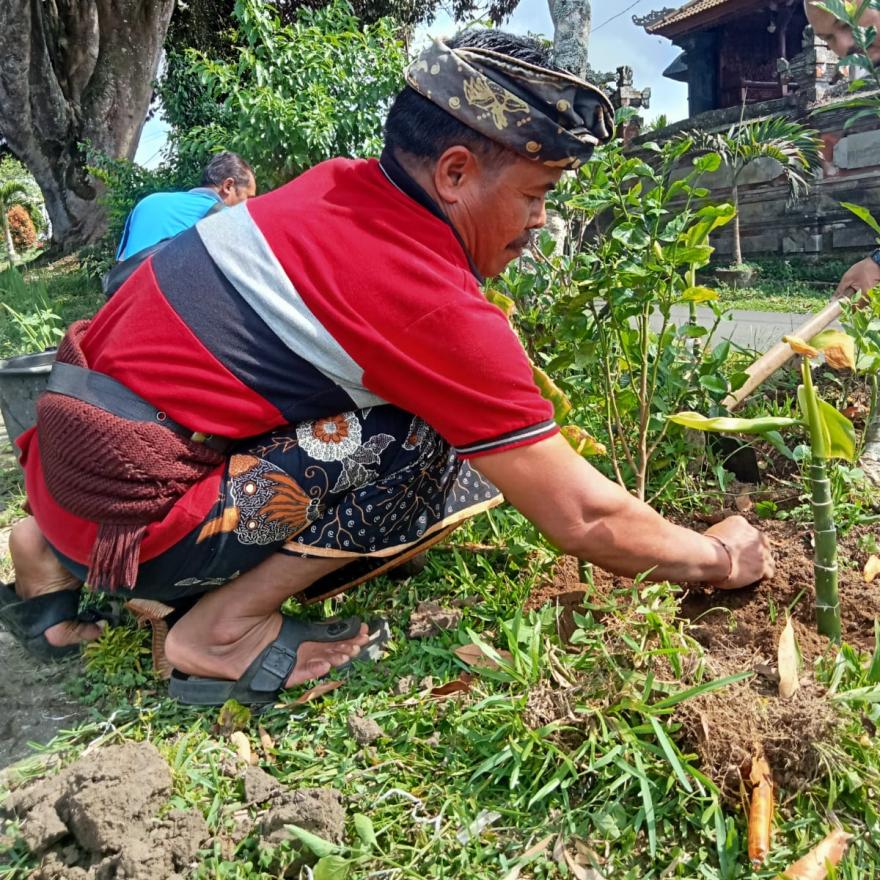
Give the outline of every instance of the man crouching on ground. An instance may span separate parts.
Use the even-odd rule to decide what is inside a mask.
[[[99,635],[95,624],[76,620],[76,592],[83,584],[181,606],[166,643],[172,694],[189,703],[271,702],[280,689],[319,677],[350,662],[370,640],[370,627],[356,619],[316,624],[281,615],[279,608],[291,595],[310,603],[352,588],[438,542],[465,519],[502,502],[502,494],[562,550],[626,577],[651,569],[653,578],[738,588],[773,573],[767,538],[736,516],[701,534],[672,524],[602,476],[567,445],[533,381],[529,361],[504,315],[484,298],[479,285],[519,255],[545,219],[545,198],[565,169],[575,169],[612,136],[612,107],[600,90],[551,66],[544,50],[532,40],[485,29],[434,43],[413,65],[387,119],[384,155],[378,160],[332,159],[277,190],[199,222],[148,260],[92,321],[73,325],[59,348],[57,369],[39,405],[37,427],[21,439],[31,517],[16,526],[10,544],[18,582],[1,615],[35,650],[62,651]]]

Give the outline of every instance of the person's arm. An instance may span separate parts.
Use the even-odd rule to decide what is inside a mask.
[[[853,292],[864,293],[880,284],[880,265],[870,256],[857,262],[845,272],[835,292],[834,298],[850,297]]]
[[[629,577],[652,569],[650,579],[684,582],[706,582],[722,588],[739,588],[773,574],[774,564],[767,537],[748,524],[742,517],[733,516],[706,531],[717,540],[673,524],[603,476],[573,450],[560,435],[531,445],[472,459],[470,463],[501,490],[509,502],[533,522],[546,537],[560,549],[611,572]]]

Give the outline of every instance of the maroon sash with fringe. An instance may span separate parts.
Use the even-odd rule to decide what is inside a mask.
[[[133,588],[137,578],[141,543],[147,526],[162,519],[182,495],[224,460],[224,455],[172,431],[158,423],[126,420],[80,399],[46,391],[37,402],[37,435],[45,483],[54,500],[69,513],[98,524],[97,536],[91,552],[86,583],[93,588],[114,590],[122,586]],[[79,342],[90,322],[83,320],[72,325],[58,347],[57,361],[88,368]]]

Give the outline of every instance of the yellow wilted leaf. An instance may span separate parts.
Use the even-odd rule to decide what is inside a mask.
[[[809,345],[823,352],[827,363],[832,369],[855,369],[855,343],[852,337],[840,330],[831,329],[822,331],[811,339]]]
[[[791,619],[789,617],[779,639],[778,650],[779,694],[783,699],[788,699],[799,689],[798,662],[798,655],[794,632]]]
[[[798,337],[792,336],[783,336],[783,342],[787,343],[795,353],[811,358],[818,357],[819,351]]]
[[[554,420],[559,424],[573,408],[569,399],[544,370],[532,363],[533,377],[535,382],[543,397],[552,403],[554,410]]]
[[[603,456],[607,454],[607,448],[581,427],[576,425],[566,425],[561,428],[561,432],[567,441],[578,454],[584,457],[595,456]]]
[[[865,582],[870,584],[880,573],[880,557],[871,554],[866,562],[863,573]]]
[[[241,731],[234,731],[229,738],[231,744],[235,747],[237,755],[242,762],[247,764],[251,764],[255,763],[249,740],[245,733]]]
[[[485,291],[486,299],[500,309],[509,320],[512,317],[516,310],[515,302],[509,297],[491,288]]]

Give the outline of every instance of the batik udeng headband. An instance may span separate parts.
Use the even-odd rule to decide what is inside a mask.
[[[453,49],[438,39],[407,68],[406,81],[410,87],[472,129],[522,155],[552,167],[575,169],[589,159],[595,146],[612,139],[614,111],[609,99],[597,88],[575,76],[546,69],[488,50],[472,48]]]

